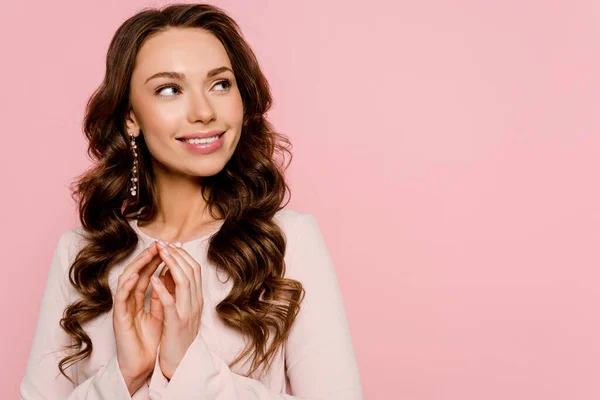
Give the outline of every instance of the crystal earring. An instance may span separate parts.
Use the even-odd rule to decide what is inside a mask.
[[[131,147],[134,157],[132,172],[132,176],[131,179],[132,183],[130,191],[131,191],[131,196],[135,196],[137,192],[137,188],[138,176],[137,172],[138,162],[137,146],[135,142],[135,138],[133,135],[133,133],[129,132],[129,133],[131,140]]]

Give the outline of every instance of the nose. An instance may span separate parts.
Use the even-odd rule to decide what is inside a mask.
[[[190,123],[194,123],[200,121],[206,124],[215,119],[216,115],[212,104],[211,103],[210,99],[206,96],[204,92],[200,91],[192,94],[191,96],[188,117]]]

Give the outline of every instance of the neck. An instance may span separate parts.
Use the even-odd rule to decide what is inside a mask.
[[[205,225],[215,220],[209,212],[206,201],[202,198],[202,177],[193,177],[177,174],[159,172],[155,174],[155,182],[158,193],[158,212],[154,220],[150,224],[158,237],[169,238],[173,241],[188,237],[193,237]]]

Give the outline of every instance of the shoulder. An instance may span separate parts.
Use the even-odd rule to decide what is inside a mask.
[[[282,229],[288,238],[288,239],[292,239],[308,229],[310,231],[318,228],[316,218],[311,214],[294,209],[288,208],[283,208],[275,214],[274,218],[277,223]]]
[[[83,245],[85,240],[83,227],[79,226],[62,233],[56,242],[55,248],[50,265],[47,281],[47,290],[52,290],[52,296],[58,296],[65,301],[73,300],[77,294],[74,290],[69,281],[69,270],[77,254]]]
[[[86,240],[84,232],[83,226],[79,225],[60,234],[57,242],[55,251],[58,256],[69,264],[73,261],[76,255],[84,245]]]
[[[287,239],[287,245],[286,254],[288,261],[296,263],[303,263],[308,256],[317,257],[324,259],[329,257],[323,236],[315,216],[311,214],[292,209],[282,209],[275,216]]]

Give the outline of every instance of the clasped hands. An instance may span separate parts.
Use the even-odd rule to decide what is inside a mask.
[[[152,243],[129,264],[118,278],[117,289],[114,299],[113,324],[116,342],[118,364],[131,395],[144,383],[153,370],[156,361],[157,349],[160,343],[159,365],[164,376],[169,380],[198,333],[203,304],[201,270],[200,265],[183,249],[161,241]],[[152,292],[149,313],[144,308],[145,293],[150,283],[152,287]],[[166,273],[161,273],[160,278],[154,277],[154,273],[163,260],[166,266]]]

